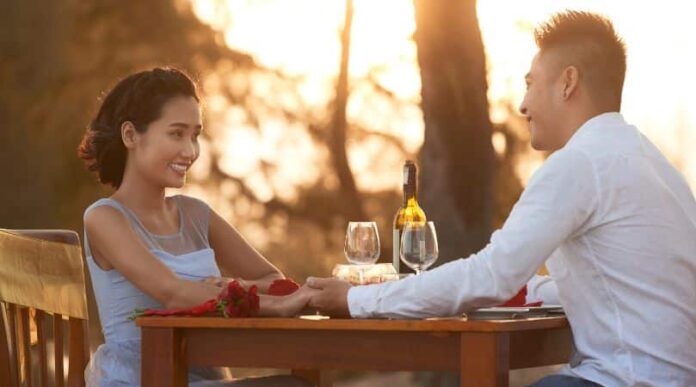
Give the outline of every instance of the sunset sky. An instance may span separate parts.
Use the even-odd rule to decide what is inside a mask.
[[[685,175],[692,188],[696,190],[696,152],[689,151],[696,143],[696,104],[689,94],[696,89],[696,49],[689,38],[696,35],[696,26],[687,9],[688,3],[674,0],[664,0],[658,3],[623,0],[601,1],[539,1],[487,0],[478,2],[478,15],[488,59],[489,96],[492,120],[499,121],[506,119],[507,111],[501,108],[506,103],[517,107],[524,94],[524,75],[536,50],[532,36],[533,27],[552,13],[566,8],[595,11],[609,16],[628,47],[628,69],[624,92],[623,113],[628,121],[635,124],[655,142]],[[228,46],[251,54],[262,65],[305,78],[299,90],[305,103],[323,104],[331,98],[339,60],[339,33],[343,20],[344,0],[238,0],[232,1],[194,0],[194,10],[201,19],[224,33]],[[356,0],[351,51],[350,76],[356,79],[371,74],[403,102],[398,108],[380,103],[369,92],[358,87],[351,96],[348,107],[349,119],[374,129],[399,136],[409,151],[416,151],[423,140],[423,123],[419,106],[420,83],[413,34],[415,27],[412,0]],[[241,112],[219,105],[227,120],[215,124],[223,127],[227,171],[245,177],[255,191],[270,194],[269,188],[253,182],[258,163],[276,153],[290,152],[301,154],[296,166],[286,166],[282,178],[298,183],[316,178],[303,165],[314,162],[320,156],[312,154],[310,140],[298,127],[291,142],[279,140],[293,131],[281,121],[270,119],[262,124],[261,131],[245,126],[239,118]],[[398,155],[369,144],[349,148],[349,158],[361,189],[367,191],[399,186],[399,173],[390,173],[401,161]],[[525,181],[541,161],[539,157],[532,156],[518,167],[521,176]],[[376,156],[386,168],[374,169]]]

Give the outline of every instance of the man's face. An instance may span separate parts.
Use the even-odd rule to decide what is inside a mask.
[[[525,96],[518,110],[528,119],[531,136],[531,144],[534,149],[541,150],[555,150],[563,147],[562,122],[561,108],[563,101],[562,92],[563,88],[560,84],[560,71],[555,57],[556,53],[552,52],[538,52],[532,62],[530,71],[525,78],[527,89]]]

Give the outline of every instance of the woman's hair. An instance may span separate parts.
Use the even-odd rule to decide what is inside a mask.
[[[174,97],[192,97],[199,101],[195,83],[182,71],[172,68],[156,68],[132,74],[123,79],[105,96],[96,116],[89,125],[78,148],[78,156],[84,160],[88,170],[97,173],[101,183],[111,185],[117,189],[121,184],[127,156],[127,152],[121,136],[121,127],[124,122],[129,121],[133,124],[137,132],[142,133],[146,131],[150,123],[160,118],[163,106]]]

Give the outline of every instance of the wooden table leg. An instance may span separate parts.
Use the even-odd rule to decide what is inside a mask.
[[[184,387],[188,386],[187,370],[185,344],[181,333],[178,329],[170,328],[158,328],[142,327],[142,353],[141,386],[146,387],[166,386],[179,387]]]
[[[317,387],[333,387],[332,378],[329,370],[323,370],[316,369],[310,370],[292,369],[292,375],[302,378],[312,383]]]
[[[461,332],[461,338],[460,361],[461,365],[460,372],[460,387],[505,387],[509,385],[509,333],[503,332]]]

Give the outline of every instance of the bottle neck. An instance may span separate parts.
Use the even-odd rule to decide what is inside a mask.
[[[415,184],[411,187],[404,186],[403,193],[403,207],[406,207],[412,205],[416,205],[417,203],[417,196]]]
[[[405,207],[410,204],[416,204],[417,186],[417,172],[415,164],[409,161],[408,160],[404,166],[403,175],[403,206]]]

